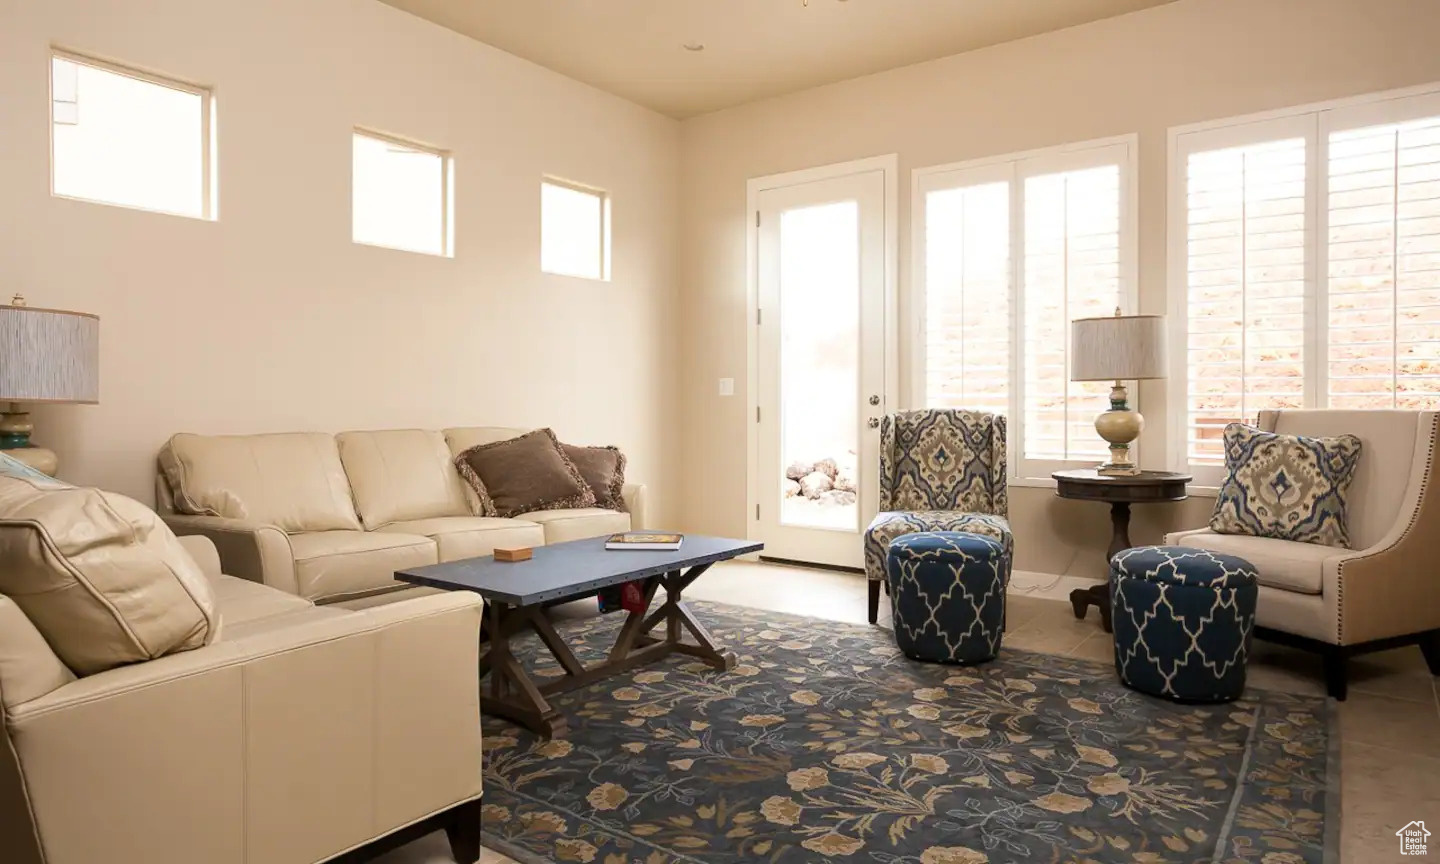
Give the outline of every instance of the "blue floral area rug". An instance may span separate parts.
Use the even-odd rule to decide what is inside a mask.
[[[1180,706],[1128,691],[1105,664],[1004,649],[998,660],[974,668],[921,664],[902,657],[885,629],[695,602],[695,614],[741,659],[737,669],[724,674],[679,655],[559,697],[554,703],[571,717],[568,738],[545,742],[505,721],[487,716],[483,842],[521,862],[596,862],[600,864],[858,862],[941,864],[1217,862],[1221,864],[1322,864],[1338,839],[1338,769],[1324,699],[1250,689],[1243,700],[1223,706]],[[603,656],[623,618],[615,614],[562,626],[584,660]],[[540,661],[534,636],[516,652],[550,676],[559,670]]]

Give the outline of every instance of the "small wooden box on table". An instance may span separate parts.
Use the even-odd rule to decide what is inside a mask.
[[[567,732],[567,718],[550,705],[546,697],[583,686],[677,652],[693,656],[719,670],[729,670],[737,663],[734,653],[720,647],[681,599],[682,592],[714,563],[762,550],[762,543],[702,536],[687,535],[679,551],[605,550],[606,537],[593,538],[535,548],[532,559],[509,563],[489,556],[415,568],[394,574],[397,580],[447,590],[465,590],[479,594],[486,602],[486,625],[491,648],[480,660],[480,676],[490,674],[489,689],[481,701],[481,711],[508,718],[546,737],[561,737]],[[607,658],[586,668],[569,648],[544,613],[544,606],[590,595],[602,588],[638,580],[643,582],[643,607],[629,613]],[[514,656],[510,641],[527,628],[534,630],[564,671],[566,676],[540,684],[534,681]],[[651,603],[663,589],[665,601],[651,612]],[[664,635],[650,635],[663,623]],[[694,642],[682,638],[687,630]]]

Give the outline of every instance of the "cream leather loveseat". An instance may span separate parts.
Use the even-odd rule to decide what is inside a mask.
[[[1266,431],[1314,437],[1354,434],[1362,440],[1362,449],[1347,498],[1347,522],[1353,550],[1276,539],[1214,533],[1208,528],[1168,534],[1164,542],[1238,555],[1255,565],[1259,582],[1256,635],[1323,654],[1330,696],[1345,699],[1347,659],[1353,655],[1419,643],[1433,674],[1440,674],[1440,494],[1435,463],[1440,445],[1440,413],[1419,411],[1289,410],[1260,412],[1258,427]]]
[[[627,483],[622,494],[628,513],[596,508],[532,512],[508,519],[480,516],[478,500],[454,468],[453,456],[475,445],[506,439],[529,431],[502,427],[469,427],[440,430],[399,430],[221,436],[174,435],[158,456],[157,511],[177,535],[203,535],[215,542],[226,573],[276,588],[319,604],[360,608],[430,591],[394,582],[392,573],[405,568],[491,554],[496,547],[536,546],[644,528],[644,486]]]
[[[14,601],[0,594],[0,859],[6,864],[296,864],[325,861],[362,846],[378,850],[438,828],[447,828],[457,861],[472,864],[478,859],[482,762],[477,669],[481,610],[480,598],[458,591],[360,611],[315,606],[307,600],[220,573],[220,557],[205,538],[187,536],[180,541],[206,574],[222,622],[217,642],[76,679]]]

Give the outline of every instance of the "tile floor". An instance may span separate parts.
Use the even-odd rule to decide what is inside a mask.
[[[1375,654],[1352,662],[1350,696],[1340,707],[1342,802],[1341,864],[1382,864],[1417,860],[1400,856],[1396,830],[1415,819],[1440,827],[1440,705],[1436,678],[1430,675],[1417,648]],[[733,561],[716,567],[691,587],[688,597],[865,624],[867,582],[859,575]],[[1087,621],[1076,621],[1068,604],[1061,599],[1011,594],[1004,646],[1109,662],[1112,648],[1093,608]],[[1248,669],[1249,686],[1320,695],[1324,690],[1319,660],[1309,654],[1259,642]],[[384,864],[445,864],[451,860],[443,834],[434,834],[378,860]],[[481,864],[507,864],[512,859],[487,849]],[[589,614],[590,604],[578,604],[567,614]],[[888,626],[889,611],[882,602],[881,625]]]

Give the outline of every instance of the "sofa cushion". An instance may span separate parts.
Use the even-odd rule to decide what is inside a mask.
[[[1244,559],[1254,566],[1261,586],[1297,593],[1317,595],[1322,591],[1323,561],[1344,553],[1328,546],[1244,535],[1220,534],[1207,530],[1167,535],[1166,542],[1232,555]]]
[[[175,507],[179,513],[221,516],[276,526],[287,532],[357,530],[361,527],[351,500],[351,491],[334,437],[319,433],[293,433],[246,435],[206,436],[183,433],[173,436],[160,453],[159,464],[171,488]]]
[[[443,517],[393,523],[380,530],[422,535],[431,538],[437,546],[439,561],[444,562],[491,555],[496,548],[536,547],[546,543],[545,533],[541,526],[532,521],[486,517]]]
[[[544,531],[544,543],[551,544],[630,531],[631,521],[629,514],[601,508],[580,508],[576,509],[538,511],[521,514],[516,518],[540,524]]]
[[[0,457],[0,593],[14,601],[64,664],[80,677],[208,644],[217,638],[221,620],[208,582],[169,528],[149,508],[121,495],[72,486],[37,472],[8,457]]]
[[[511,427],[453,427],[442,430],[452,458],[475,446],[506,440],[525,434],[529,429]]]
[[[322,604],[372,594],[401,590],[409,586],[393,579],[394,572],[407,568],[437,563],[436,545],[429,537],[386,531],[325,531],[291,535],[290,540],[295,559],[296,577],[301,596]]]
[[[430,430],[345,431],[336,436],[340,457],[350,485],[358,515],[366,529],[374,530],[392,522],[451,516],[470,516],[472,511],[465,492],[465,486],[454,466],[443,434]]]
[[[317,607],[309,600],[250,581],[227,576],[211,577],[211,585],[225,622],[221,642],[230,642],[277,630],[343,614],[340,610],[328,607]]]
[[[511,439],[474,446],[455,457],[456,468],[481,500],[483,514],[505,518],[536,510],[588,507],[594,504],[595,496],[575,465],[560,446],[552,430],[544,428]]]
[[[209,577],[217,607],[223,616],[227,633],[234,626],[267,617],[314,607],[311,601],[280,590],[247,580],[229,576]]]
[[[580,446],[561,443],[562,449],[575,465],[594,495],[596,507],[624,512],[626,508],[622,493],[625,482],[626,456],[615,446]]]
[[[1247,535],[1346,548],[1350,547],[1346,521],[1347,493],[1363,448],[1360,439],[1353,435],[1317,438],[1268,432],[1233,422],[1224,429],[1227,475],[1220,488],[1209,527],[1218,533]]]

